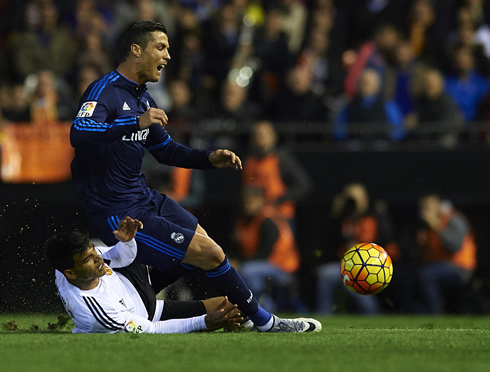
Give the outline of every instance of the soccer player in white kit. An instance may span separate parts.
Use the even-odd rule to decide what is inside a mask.
[[[88,236],[77,231],[56,234],[46,242],[46,253],[48,260],[56,270],[56,283],[61,298],[66,310],[76,325],[72,333],[113,333],[117,332],[152,333],[184,333],[202,330],[214,330],[227,326],[237,325],[244,321],[237,307],[229,302],[226,297],[208,299],[203,301],[171,302],[156,300],[149,278],[149,268],[145,265],[133,263],[137,253],[137,245],[134,237],[138,229],[143,227],[140,221],[125,216],[120,222],[113,235],[120,241],[113,247],[96,247],[89,241]],[[112,269],[123,268],[120,273]]]

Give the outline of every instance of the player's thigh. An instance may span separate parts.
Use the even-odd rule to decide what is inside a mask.
[[[195,225],[190,228],[174,223],[152,211],[148,211],[133,216],[142,222],[144,227],[136,233],[135,239],[138,247],[138,252],[135,261],[141,263],[154,267],[161,271],[165,271],[180,264],[195,233]],[[122,216],[115,215],[110,217],[109,227],[115,230]]]
[[[220,263],[224,261],[225,257],[224,253],[220,246],[212,239],[208,236],[202,235],[196,232],[193,237],[188,247],[182,263],[192,265],[207,270],[213,269],[219,265]]]

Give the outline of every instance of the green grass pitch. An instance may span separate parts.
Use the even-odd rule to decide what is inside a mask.
[[[318,317],[324,326],[322,332],[306,334],[267,334],[249,333],[231,334],[222,332],[166,335],[129,334],[91,335],[70,334],[72,322],[61,329],[48,330],[48,323],[57,324],[57,315],[12,315],[0,314],[0,372],[19,371],[167,371],[171,372],[244,371],[307,371],[378,372],[391,371],[404,372],[439,371],[443,372],[464,371],[490,371],[490,318],[482,316],[453,316],[439,317],[405,316],[384,316],[374,317],[352,316]],[[13,319],[18,326],[18,330],[7,330],[6,323]],[[35,331],[31,330],[33,325],[40,327]]]

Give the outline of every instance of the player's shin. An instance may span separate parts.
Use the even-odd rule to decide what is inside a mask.
[[[268,323],[271,319],[272,315],[261,307],[246,284],[238,273],[229,263],[227,258],[225,257],[224,261],[217,267],[211,270],[206,270],[206,275],[218,291],[223,295],[227,296],[231,302],[236,304],[241,311],[247,315],[256,326],[262,326]]]

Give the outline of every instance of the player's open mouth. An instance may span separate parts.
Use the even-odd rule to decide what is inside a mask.
[[[104,267],[104,263],[102,262],[98,269],[100,270]]]
[[[160,73],[161,71],[165,66],[166,65],[162,64],[158,66],[157,65],[157,69]]]

